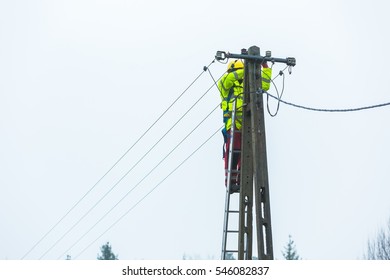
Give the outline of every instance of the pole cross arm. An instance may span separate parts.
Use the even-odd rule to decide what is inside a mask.
[[[294,57],[280,58],[271,57],[270,51],[269,53],[268,51],[266,56],[264,56],[250,55],[246,53],[238,54],[232,54],[228,52],[221,51],[217,51],[215,58],[219,61],[223,61],[229,58],[233,58],[240,59],[256,61],[260,63],[265,62],[280,63],[284,63],[289,66],[295,66],[296,64],[296,60]]]

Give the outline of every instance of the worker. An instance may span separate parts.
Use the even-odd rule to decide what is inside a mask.
[[[222,102],[221,103],[221,108],[223,111],[223,120],[225,125],[222,131],[224,138],[224,153],[223,153],[225,173],[225,186],[228,186],[227,178],[228,174],[229,154],[229,149],[231,138],[232,116],[233,104],[236,99],[235,129],[234,134],[233,151],[241,151],[241,135],[242,117],[243,97],[244,87],[243,89],[244,69],[243,61],[235,59],[230,61],[228,64],[227,71],[223,77],[219,81],[218,86]],[[240,178],[241,157],[240,153],[234,152],[233,155],[232,165],[231,184],[230,193],[239,192]],[[261,63],[262,69],[261,73],[262,79],[262,89],[266,91],[270,88],[270,82],[272,75],[272,68],[269,68],[266,62]]]

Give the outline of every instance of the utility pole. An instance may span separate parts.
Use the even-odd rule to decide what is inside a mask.
[[[246,122],[250,128],[251,135],[245,134],[250,139],[243,139],[252,143],[253,184],[256,204],[256,216],[257,238],[258,254],[259,259],[273,259],[272,233],[271,226],[271,221],[269,197],[269,190],[268,173],[266,147],[266,141],[262,90],[259,91],[262,82],[261,75],[261,65],[255,61],[248,60],[248,74],[245,79],[248,85],[248,89],[245,93],[249,102],[246,114],[246,118],[251,122]],[[248,53],[250,55],[260,56],[260,49],[257,47],[250,47]]]
[[[242,130],[240,192],[239,213],[238,246],[238,259],[244,259],[251,260],[253,256],[252,252],[253,242],[253,204],[255,206],[258,260],[273,260],[273,251],[269,188],[266,143],[263,98],[262,92],[261,63],[269,61],[273,63],[278,62],[287,64],[289,66],[295,66],[295,58],[273,58],[268,51],[266,56],[260,56],[260,49],[256,46],[251,46],[247,52],[244,48],[240,54],[232,54],[224,52],[217,52],[216,60],[224,60],[230,58],[241,59],[245,60],[244,93]]]

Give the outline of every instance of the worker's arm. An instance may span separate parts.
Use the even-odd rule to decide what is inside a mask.
[[[264,91],[268,91],[269,90],[272,77],[272,68],[269,68],[267,64],[263,64],[262,71],[262,88]]]

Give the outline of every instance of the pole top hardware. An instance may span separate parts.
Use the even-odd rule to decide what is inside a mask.
[[[226,52],[222,51],[217,51],[216,55],[215,56],[216,60],[219,61],[223,61],[227,59],[228,58],[228,54]]]
[[[296,59],[293,57],[288,57],[287,59],[287,63],[285,63],[289,66],[295,66],[296,64]]]
[[[265,56],[248,55],[248,53],[243,49],[241,54],[232,54],[228,52],[222,51],[217,51],[215,57],[217,61],[224,61],[230,58],[232,58],[250,60],[261,62],[283,63],[284,63],[288,66],[295,66],[296,64],[296,60],[294,57],[280,58],[272,57],[271,55],[271,51],[267,51]]]

